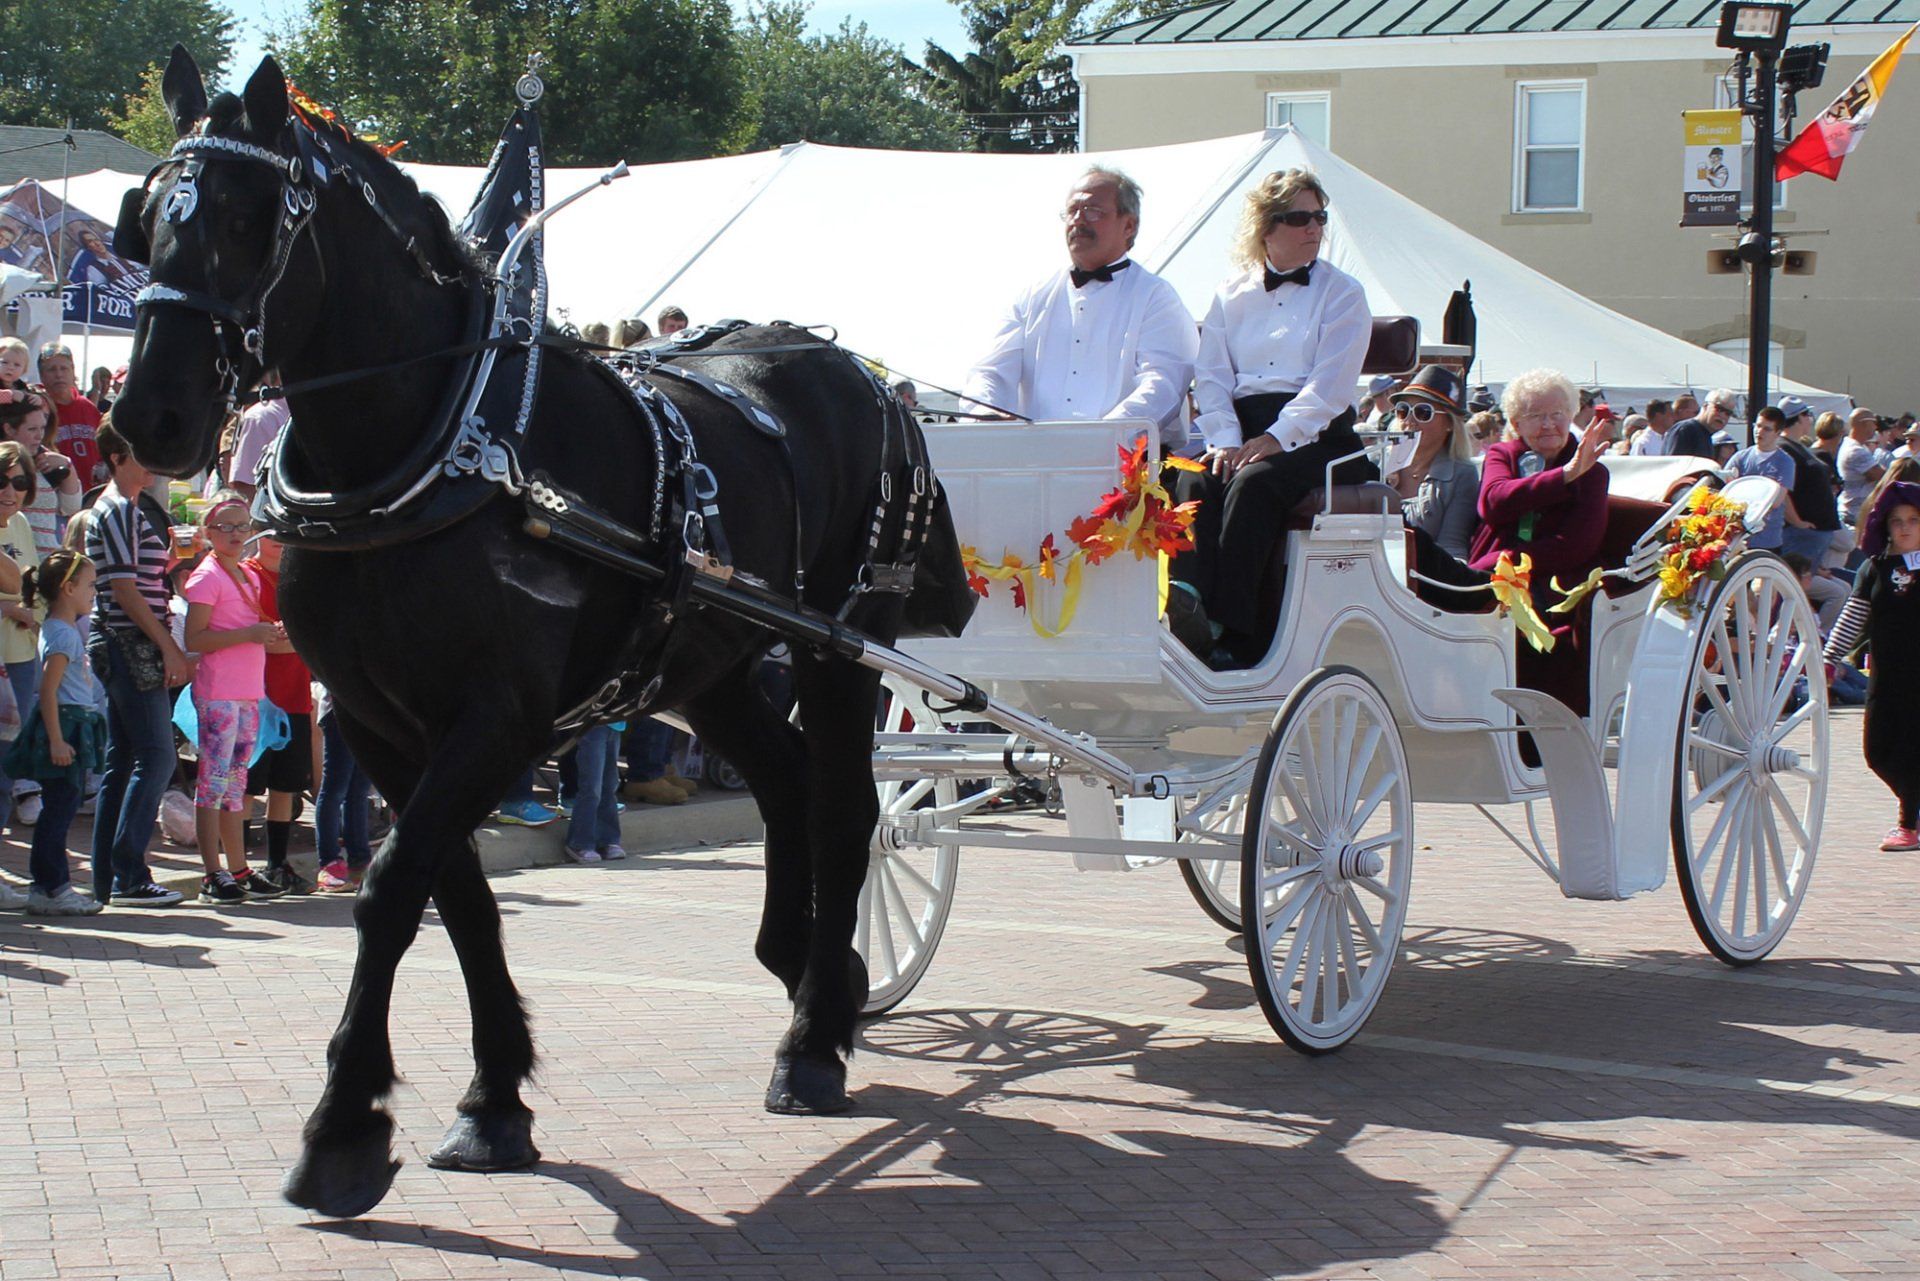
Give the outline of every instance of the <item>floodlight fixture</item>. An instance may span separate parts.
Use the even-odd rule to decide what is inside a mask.
[[[1823,80],[1830,53],[1830,44],[1821,43],[1788,47],[1780,58],[1778,74],[1781,92],[1792,94],[1818,88]]]
[[[1785,47],[1793,6],[1787,3],[1753,3],[1746,0],[1729,0],[1723,5],[1717,37],[1718,46],[1744,52],[1776,54]]]

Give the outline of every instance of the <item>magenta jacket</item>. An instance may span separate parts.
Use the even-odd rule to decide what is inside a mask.
[[[1568,483],[1563,466],[1572,459],[1577,446],[1570,438],[1562,453],[1537,475],[1522,476],[1518,462],[1527,449],[1521,441],[1502,441],[1491,446],[1484,455],[1478,507],[1481,523],[1471,543],[1469,562],[1474,569],[1492,570],[1501,551],[1511,552],[1516,562],[1522,553],[1532,556],[1535,583],[1545,584],[1551,575],[1590,570],[1602,545],[1607,525],[1608,472],[1599,462],[1576,481]],[[1520,521],[1529,513],[1535,514],[1531,538],[1523,542],[1519,536]]]

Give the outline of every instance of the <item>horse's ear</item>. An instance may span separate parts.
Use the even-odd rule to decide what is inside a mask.
[[[207,114],[208,100],[201,74],[193,58],[181,44],[175,44],[162,80],[162,96],[179,136],[185,136]]]
[[[286,78],[274,57],[267,55],[261,62],[246,85],[242,96],[248,129],[258,142],[269,142],[278,135],[289,119],[290,109]]]

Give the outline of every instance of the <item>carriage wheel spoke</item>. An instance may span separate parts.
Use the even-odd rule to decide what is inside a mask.
[[[1321,928],[1322,940],[1319,957],[1319,973],[1321,992],[1321,1013],[1323,1021],[1331,1020],[1339,1009],[1338,988],[1340,958],[1336,939],[1335,902],[1329,895],[1327,905],[1321,915]]]
[[[903,875],[929,899],[935,899],[940,895],[934,884],[921,875],[903,855],[889,855],[888,862],[898,874]]]
[[[1794,879],[1785,858],[1784,846],[1772,807],[1763,808],[1766,832],[1768,857],[1773,870],[1780,898],[1784,901],[1791,902],[1794,891]]]
[[[1376,960],[1386,956],[1387,949],[1381,935],[1350,885],[1343,885],[1340,892],[1346,903],[1350,915],[1365,936],[1373,956]]]
[[[1712,801],[1746,773],[1746,768],[1743,755],[1740,763],[1730,767],[1710,784],[1688,801],[1688,816]]]
[[[1280,938],[1297,919],[1305,907],[1314,900],[1310,891],[1287,894],[1276,893],[1270,907],[1264,894],[1260,907],[1263,919],[1262,931],[1264,946],[1270,954],[1277,946]]]
[[[1732,932],[1737,937],[1743,932],[1746,918],[1746,907],[1752,882],[1755,838],[1757,827],[1757,805],[1749,803],[1738,837],[1738,843],[1732,850],[1735,861],[1735,893],[1732,920]]]
[[[1743,788],[1734,797],[1716,823],[1703,850],[1698,866],[1703,873],[1717,845],[1720,852],[1720,862],[1713,892],[1710,898],[1711,914],[1716,921],[1720,919],[1727,889],[1734,870],[1734,827],[1744,824],[1750,801],[1750,793]]]
[[[1357,832],[1363,830],[1381,803],[1399,785],[1401,777],[1398,771],[1389,767],[1375,786],[1361,801],[1355,809],[1351,830]]]
[[[1356,844],[1355,849],[1361,852],[1373,851],[1387,846],[1399,844],[1403,840],[1405,833],[1397,827],[1386,833],[1372,837]]]
[[[1362,969],[1354,942],[1350,921],[1351,907],[1345,895],[1341,894],[1334,900],[1338,948],[1342,971],[1349,1004],[1359,999],[1361,989]]]
[[[1293,809],[1295,819],[1308,827],[1315,842],[1325,841],[1326,826],[1307,804],[1294,778],[1283,767],[1276,771],[1281,787]]]
[[[1808,671],[1810,646],[1796,645],[1791,659],[1784,659],[1767,705],[1765,718],[1762,723],[1776,730],[1793,692],[1795,682]],[[1806,706],[1811,706],[1813,702],[1813,692],[1809,688]]]
[[[1810,835],[1798,817],[1783,790],[1775,779],[1769,777],[1766,782],[1769,799],[1785,820],[1796,843],[1798,851],[1802,853],[1811,851],[1813,844]]]
[[[1320,904],[1318,896],[1309,893],[1302,897],[1306,910],[1302,912],[1279,976],[1279,991],[1290,994],[1300,974],[1302,962],[1309,947],[1314,925],[1318,919]]]
[[[1399,895],[1394,891],[1371,876],[1363,876],[1352,877],[1352,884],[1365,888],[1378,897],[1390,908],[1399,903]]]
[[[869,874],[861,887],[857,901],[856,915],[859,925],[858,953],[870,963],[875,959],[872,945],[873,921],[872,900],[874,877],[870,865]]]
[[[1334,749],[1329,761],[1335,773],[1329,793],[1332,798],[1331,814],[1342,815],[1350,812],[1355,775],[1355,741],[1358,728],[1360,708],[1358,702],[1350,701],[1340,705]]]
[[[918,953],[924,946],[925,940],[919,929],[916,913],[911,910],[889,865],[884,875],[884,888],[898,914],[901,926],[911,942],[910,955]]]
[[[1291,824],[1270,823],[1268,830],[1274,841],[1290,850],[1296,860],[1317,861],[1321,855],[1320,846],[1309,835],[1298,830]]]
[[[1726,691],[1732,689],[1732,683],[1726,674],[1728,669],[1731,643],[1726,637],[1723,627],[1717,627],[1715,643],[1721,656],[1722,671],[1717,675],[1710,673],[1703,673],[1704,678],[1701,683],[1701,691],[1713,709],[1718,711],[1736,733],[1745,734],[1745,721],[1740,712],[1736,711]]]
[[[889,810],[897,814],[909,811],[932,792],[934,787],[934,780],[930,778],[923,778],[913,782],[895,796]]]
[[[1298,865],[1264,876],[1261,882],[1262,895],[1276,894],[1287,886],[1296,884],[1307,878],[1318,874],[1319,866],[1317,862]]]
[[[1745,754],[1741,749],[1713,738],[1701,735],[1697,730],[1690,730],[1688,737],[1689,746],[1745,761]]]
[[[1379,754],[1379,748],[1385,729],[1376,722],[1369,722],[1365,735],[1353,756],[1348,780],[1342,796],[1341,809],[1342,814],[1354,815],[1363,809],[1372,809],[1361,796],[1369,777],[1374,775],[1382,763]],[[1363,817],[1352,820],[1350,830],[1357,831],[1365,823]]]
[[[1754,835],[1751,858],[1754,881],[1754,915],[1756,926],[1755,934],[1764,934],[1771,915],[1771,901],[1768,888],[1768,876],[1771,851],[1766,841],[1767,829],[1772,821],[1767,807],[1764,803],[1755,805]],[[1736,921],[1736,933],[1741,929],[1740,922]]]
[[[1786,718],[1772,725],[1769,735],[1773,743],[1779,743],[1813,717],[1816,707],[1811,692],[1808,701]]]

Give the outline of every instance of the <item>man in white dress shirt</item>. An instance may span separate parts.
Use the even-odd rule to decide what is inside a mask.
[[[1070,266],[1025,289],[1005,314],[988,350],[967,377],[963,392],[984,412],[1010,412],[1035,420],[1143,419],[1157,424],[1164,448],[1183,447],[1187,437],[1185,402],[1198,342],[1195,323],[1171,285],[1128,257],[1139,227],[1141,192],[1137,184],[1115,169],[1092,166],[1070,192],[1063,213]]]

